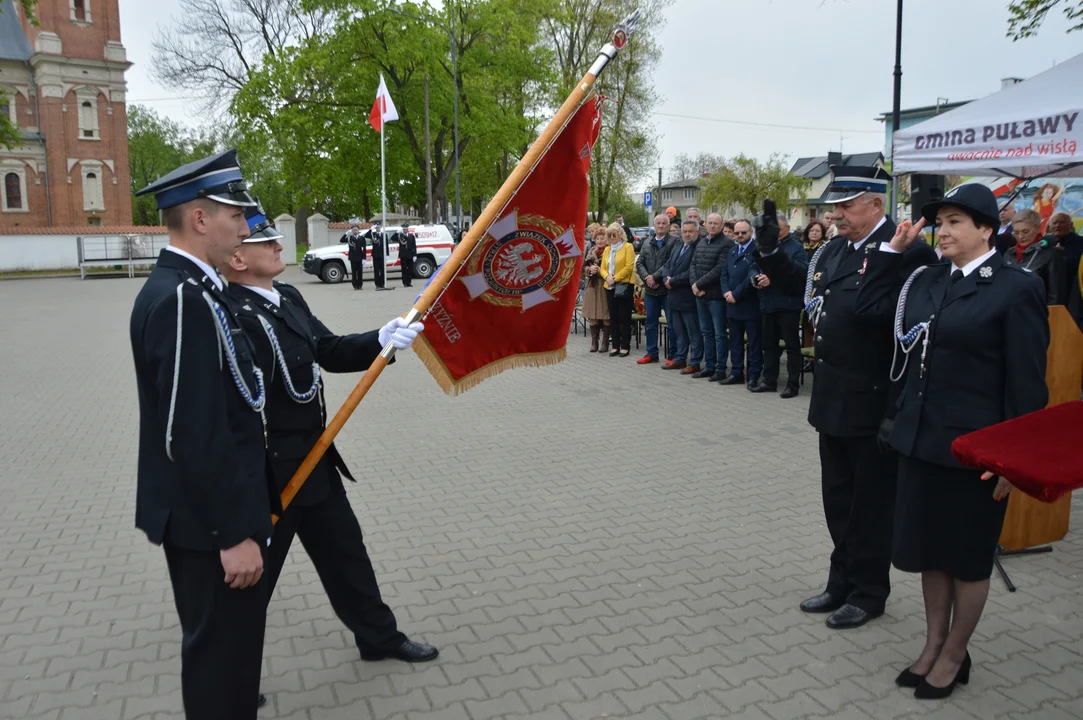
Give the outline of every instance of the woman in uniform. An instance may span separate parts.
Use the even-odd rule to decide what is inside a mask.
[[[1011,485],[1009,480],[963,467],[953,457],[950,446],[956,437],[1040,409],[1047,405],[1046,356],[1050,334],[1042,281],[1029,272],[1006,264],[993,245],[999,225],[998,206],[989,188],[968,183],[948,193],[943,200],[925,205],[917,225],[902,224],[890,244],[871,254],[857,300],[858,313],[887,294],[898,293],[895,329],[900,349],[892,375],[903,382],[892,426],[886,430],[888,443],[900,454],[892,562],[901,571],[921,573],[927,625],[926,643],[918,659],[895,680],[899,686],[916,688],[914,697],[931,699],[949,697],[957,683],[967,684],[972,666],[967,646],[982,613]],[[900,288],[898,274],[902,251],[917,240],[925,223],[938,225],[943,262],[917,269]]]

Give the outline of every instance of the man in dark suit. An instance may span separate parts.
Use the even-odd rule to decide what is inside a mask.
[[[674,246],[663,269],[664,284],[668,291],[668,321],[677,346],[674,357],[663,365],[663,369],[681,370],[681,374],[692,375],[699,372],[703,353],[703,343],[699,323],[696,299],[691,286],[692,282],[690,277],[694,252],[699,240],[699,223],[693,220],[686,220],[682,227],[682,244]]]
[[[254,343],[256,361],[269,380],[266,416],[270,470],[278,492],[284,489],[325,428],[326,416],[320,368],[333,372],[364,372],[390,340],[399,351],[408,348],[422,327],[419,322],[409,326],[399,317],[377,331],[343,336],[335,335],[314,316],[296,287],[273,281],[285,268],[281,258],[280,236],[260,211],[249,211],[251,235],[233,255],[226,270],[231,292],[238,303],[238,319]],[[272,592],[296,533],[310,556],[337,615],[353,633],[363,661],[394,658],[412,662],[431,660],[439,654],[435,648],[408,640],[398,628],[393,611],[383,602],[358,522],[345,493],[341,476],[354,480],[337,449],[332,444],[277,523],[268,555],[265,580]]]
[[[745,383],[751,388],[757,384],[762,368],[761,325],[760,310],[756,287],[752,284],[756,245],[752,237],[752,226],[747,220],[740,220],[734,226],[735,246],[730,249],[721,274],[722,293],[728,305],[727,321],[729,330],[731,365],[731,374],[720,382],[724,385],[731,385]],[[746,336],[747,340],[747,377],[745,373],[745,364]]]
[[[402,283],[404,287],[412,287],[414,264],[417,254],[416,235],[408,228],[403,228],[399,235],[398,255],[400,262]]]
[[[363,286],[363,265],[367,252],[367,246],[365,238],[361,235],[358,224],[352,224],[350,230],[340,241],[348,244],[348,258],[351,268],[351,279],[354,290],[361,290]]]
[[[894,348],[893,327],[896,297],[886,295],[858,317],[854,300],[862,282],[867,255],[893,238],[896,225],[884,214],[891,177],[881,169],[835,166],[827,200],[833,203],[838,235],[816,252],[806,273],[778,248],[774,202],[765,201],[763,226],[757,242],[760,267],[773,283],[793,288],[811,286],[806,308],[814,324],[816,365],[808,421],[818,430],[825,515],[834,545],[826,591],[801,603],[801,610],[813,613],[831,613],[826,624],[833,629],[857,627],[882,614],[890,591],[889,580],[897,457],[879,447],[878,437],[891,403],[889,377]],[[903,280],[918,266],[937,262],[936,253],[925,243],[916,243],[905,252],[898,271]]]
[[[757,290],[763,327],[762,333],[764,362],[762,379],[758,385],[748,388],[752,393],[776,392],[780,369],[780,358],[784,344],[787,361],[787,384],[780,397],[788,399],[798,396],[802,360],[800,344],[800,316],[803,305],[804,288],[798,287],[788,287],[783,284],[773,285],[768,277],[762,274],[758,267],[754,267],[753,283]],[[778,252],[787,255],[793,272],[798,274],[807,273],[808,259],[802,243],[789,230],[787,219],[784,213],[778,212],[776,218],[779,228]]]
[[[266,469],[262,415],[266,398],[263,376],[253,363],[253,346],[235,319],[234,305],[214,267],[224,265],[249,232],[244,209],[252,204],[233,150],[183,166],[135,194],[154,193],[169,230],[169,242],[135,301],[129,325],[140,411],[140,440],[135,522],[153,544],[163,545],[183,637],[181,656],[181,688],[186,717],[195,720],[255,720],[258,705],[268,583],[263,579],[264,555],[273,530],[270,514],[280,508]]]
[[[385,260],[387,255],[386,238],[379,222],[373,224],[372,228],[369,234],[369,238],[371,242],[371,256],[373,265],[374,277],[374,281],[377,290],[385,290],[385,275],[386,271]]]

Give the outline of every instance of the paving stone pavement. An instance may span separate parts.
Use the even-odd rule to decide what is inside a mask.
[[[857,631],[833,632],[795,607],[823,586],[829,545],[820,502],[815,435],[805,421],[809,392],[792,401],[709,384],[589,353],[585,337],[572,335],[567,362],[551,369],[511,371],[458,398],[446,398],[412,354],[388,369],[341,434],[339,447],[361,481],[350,489],[386,599],[409,634],[441,647],[441,658],[432,664],[362,663],[323,593],[311,563],[296,543],[269,611],[262,687],[270,699],[260,718],[419,720],[646,718],[653,720],[839,718],[1061,719],[1083,717],[1083,535],[1077,528],[1048,555],[1006,561],[1019,592],[1010,595],[997,577],[972,649],[976,665],[971,682],[947,702],[922,704],[893,686],[893,678],[919,651],[924,628],[919,579],[896,572],[886,616]],[[133,528],[138,415],[126,323],[141,279],[0,281],[0,498],[0,719],[125,720],[180,718],[179,632],[163,555]],[[321,319],[337,331],[371,329],[409,308],[413,292],[326,286],[292,268],[285,277],[298,284]],[[357,376],[329,376],[331,404],[343,400]]]

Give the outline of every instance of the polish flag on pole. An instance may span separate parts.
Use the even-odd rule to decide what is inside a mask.
[[[379,85],[375,102],[370,113],[369,120],[370,125],[378,132],[382,131],[383,123],[400,119],[396,108],[389,94],[383,77],[381,72]]]

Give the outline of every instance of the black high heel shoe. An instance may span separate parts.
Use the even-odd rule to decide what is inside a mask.
[[[953,681],[947,686],[942,688],[933,686],[928,683],[926,679],[922,679],[915,691],[915,699],[943,699],[949,697],[953,692],[957,684],[968,684],[972,664],[968,650],[964,659]]]
[[[925,675],[920,675],[915,673],[908,667],[901,672],[896,678],[895,683],[898,687],[907,688],[917,688],[925,678]]]

